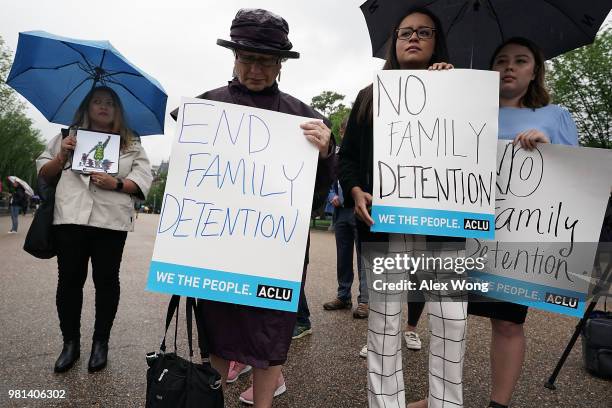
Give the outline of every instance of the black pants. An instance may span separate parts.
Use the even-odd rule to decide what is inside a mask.
[[[59,276],[56,298],[56,302],[61,329],[64,341],[80,339],[80,321],[83,298],[83,289],[88,273],[88,263],[91,258],[93,280],[95,287],[95,326],[93,340],[108,341],[115,316],[118,306],[120,294],[119,270],[127,232],[79,225],[58,225],[53,227],[58,251],[57,257]]]

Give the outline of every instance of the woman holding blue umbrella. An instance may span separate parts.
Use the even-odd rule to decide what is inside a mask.
[[[69,135],[63,138],[61,133],[52,139],[37,160],[38,174],[50,182],[57,181],[53,222],[55,244],[57,248],[58,280],[56,303],[64,343],[62,351],[55,364],[55,373],[69,370],[80,357],[80,320],[83,297],[83,287],[87,277],[88,264],[91,259],[93,279],[96,291],[95,300],[96,310],[92,349],[88,365],[89,372],[98,371],[106,367],[110,334],[118,306],[120,293],[119,272],[127,232],[133,230],[134,214],[134,199],[146,197],[152,181],[149,160],[138,138],[125,121],[125,113],[117,93],[107,86],[93,87],[82,101],[76,112]],[[71,171],[72,154],[77,143],[74,131],[78,128],[120,135],[119,172],[115,177],[103,172],[87,174]]]

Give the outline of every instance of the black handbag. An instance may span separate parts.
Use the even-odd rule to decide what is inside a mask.
[[[38,188],[42,203],[36,211],[32,222],[29,228],[24,242],[23,249],[30,254],[37,258],[44,259],[48,259],[57,255],[57,250],[54,244],[52,226],[54,213],[55,191],[55,184],[48,183],[43,177],[38,177]]]
[[[147,375],[146,408],[222,408],[224,404],[223,394],[221,386],[221,375],[210,365],[207,342],[198,311],[201,305],[196,306],[195,298],[187,298],[186,305],[186,320],[189,349],[189,361],[177,355],[176,339],[178,330],[178,320],[180,296],[173,295],[168,306],[164,336],[160,348],[160,353],[152,352],[145,355],[148,366]],[[195,311],[200,350],[203,360],[201,364],[193,362],[192,317]],[[166,336],[173,317],[176,312],[176,318],[174,344],[174,352],[166,353]]]
[[[52,182],[49,182],[39,175],[37,183],[39,194],[43,202],[36,211],[32,222],[29,228],[24,242],[23,249],[30,254],[37,258],[44,259],[49,259],[57,255],[57,249],[54,243],[52,225],[53,225],[54,209],[56,187],[61,176],[61,172]],[[69,129],[61,129],[62,139],[69,135]]]
[[[582,330],[582,348],[584,365],[589,372],[594,375],[603,378],[612,378],[612,312],[601,311],[592,312]]]

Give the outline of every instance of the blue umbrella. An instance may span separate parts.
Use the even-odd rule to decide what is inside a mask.
[[[6,82],[35,106],[50,122],[68,125],[72,124],[74,115],[80,103],[92,88],[98,86],[108,86],[118,94],[123,106],[128,127],[140,135],[163,134],[167,95],[159,82],[132,64],[107,41],[95,41],[66,38],[42,31],[20,32],[14,64]]]

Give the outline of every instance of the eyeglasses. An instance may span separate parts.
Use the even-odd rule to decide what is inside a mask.
[[[396,31],[397,39],[402,40],[408,40],[413,36],[411,35],[416,32],[418,40],[429,39],[433,38],[436,29],[431,27],[420,27],[415,29],[408,27],[400,28]]]
[[[251,55],[246,55],[235,52],[235,56],[237,61],[243,64],[250,65],[257,64],[264,67],[271,67],[279,65],[282,62],[282,58],[266,57],[262,57]]]

